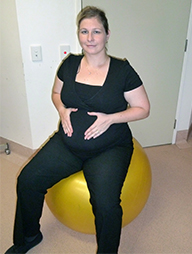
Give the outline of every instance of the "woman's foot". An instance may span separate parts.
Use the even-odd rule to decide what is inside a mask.
[[[15,245],[11,246],[5,253],[6,254],[15,254],[13,253],[23,254],[30,250],[30,249],[34,247],[40,243],[42,241],[43,237],[41,232],[39,232],[36,237],[32,240],[31,241],[27,240],[26,240],[24,245],[19,245],[21,246]]]

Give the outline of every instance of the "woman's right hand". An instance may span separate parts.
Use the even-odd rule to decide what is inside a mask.
[[[67,134],[68,137],[71,137],[73,132],[72,124],[71,123],[70,116],[71,112],[75,112],[79,109],[73,108],[65,108],[61,100],[61,91],[63,87],[63,81],[61,81],[56,75],[52,91],[52,100],[59,114],[64,133]]]
[[[73,129],[70,118],[70,114],[73,112],[75,112],[79,109],[75,108],[66,108],[63,106],[59,111],[60,118],[64,133],[69,137],[71,137],[73,132]]]

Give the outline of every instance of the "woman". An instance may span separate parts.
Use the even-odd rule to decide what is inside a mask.
[[[83,169],[90,194],[90,200],[95,218],[97,246],[97,253],[118,253],[121,232],[122,214],[122,209],[120,205],[120,194],[127,172],[133,150],[132,136],[127,122],[143,119],[149,115],[149,102],[142,82],[138,75],[130,65],[127,60],[117,59],[108,55],[105,48],[110,36],[108,22],[104,12],[98,8],[87,6],[77,16],[78,35],[79,41],[83,51],[83,55],[68,55],[59,68],[55,80],[52,93],[52,99],[61,119],[58,132],[54,135],[40,151],[25,167],[18,178],[17,191],[18,196],[14,232],[14,245],[5,253],[25,253],[40,242],[42,238],[39,221],[41,216],[44,199],[47,190],[59,181]]]

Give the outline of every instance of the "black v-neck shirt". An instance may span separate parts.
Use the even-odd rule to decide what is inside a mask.
[[[92,97],[100,90],[101,86],[90,85],[78,82],[75,82],[75,88],[76,92],[82,101],[86,101],[88,99]]]
[[[119,112],[125,110],[127,107],[127,102],[124,97],[124,92],[132,90],[142,85],[142,82],[139,76],[131,66],[127,60],[119,59],[110,56],[110,64],[107,76],[102,86],[94,86],[80,83],[75,81],[77,72],[82,59],[84,55],[76,55],[70,54],[62,63],[57,74],[59,79],[63,81],[63,87],[61,93],[61,99],[65,107],[78,108],[78,111],[71,113],[71,121],[73,128],[73,133],[71,138],[64,134],[61,124],[59,130],[64,142],[68,147],[76,152],[96,153],[117,145],[118,146],[130,146],[132,143],[132,137],[131,132],[127,123],[114,124],[110,126],[108,130],[101,135],[97,139],[84,140],[84,133],[97,118],[94,116],[89,116],[86,112],[100,112],[108,114]]]

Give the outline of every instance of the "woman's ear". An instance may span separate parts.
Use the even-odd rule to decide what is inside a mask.
[[[108,42],[111,32],[112,31],[108,30],[107,38],[107,42]]]

